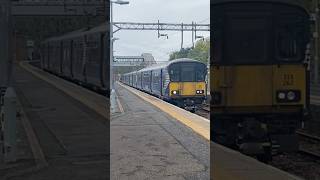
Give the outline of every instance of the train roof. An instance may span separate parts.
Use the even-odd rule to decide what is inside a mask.
[[[125,73],[127,74],[125,75],[130,74],[138,72],[142,72],[154,70],[158,69],[162,69],[167,67],[172,64],[176,63],[187,62],[191,62],[200,63],[205,65],[205,64],[199,61],[193,59],[187,58],[179,58],[181,59],[177,59],[163,63],[150,66],[151,67],[147,67],[137,71],[129,72],[131,73]]]
[[[92,34],[96,33],[105,32],[107,31],[107,27],[106,23],[105,23],[98,26],[88,29],[89,28],[84,28],[73,31],[65,34],[61,36],[49,38],[44,41],[45,42],[57,41],[70,39],[73,38],[85,35]]]
[[[309,10],[309,8],[307,2],[304,0],[215,0],[210,2],[212,3],[210,4],[215,5],[227,3],[244,2],[259,2],[274,3],[278,3],[290,5],[297,6],[302,8],[307,11]]]
[[[177,59],[163,63],[154,65],[149,67],[147,67],[138,71],[138,72],[147,71],[153,70],[156,69],[161,69],[167,67],[172,64],[176,63],[187,62],[193,62],[200,63],[204,64],[203,63],[193,59],[187,58],[179,58],[181,59]]]

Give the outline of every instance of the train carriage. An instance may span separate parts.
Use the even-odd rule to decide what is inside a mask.
[[[178,59],[161,64],[148,67],[138,71],[125,74],[121,77],[122,82],[133,87],[154,95],[179,106],[187,109],[193,111],[200,105],[201,105],[206,97],[206,84],[205,79],[207,72],[206,65],[198,61],[185,58],[181,58],[183,59]]]
[[[310,39],[309,19],[304,0],[216,0],[211,2],[211,9],[213,13],[212,24],[213,28],[212,33],[213,39],[211,63],[211,133],[212,140],[238,149],[247,154],[257,155],[259,157],[270,159],[272,154],[281,151],[293,151],[298,149],[298,143],[295,132],[300,122],[308,117],[309,92],[308,88],[309,82],[308,59],[305,53]]]
[[[107,36],[107,29],[106,25],[102,25],[88,29],[87,28],[74,31],[58,37],[49,38],[42,43],[42,55],[41,60],[42,68],[45,70],[62,77],[103,92],[109,93],[109,60],[107,59],[109,56]]]

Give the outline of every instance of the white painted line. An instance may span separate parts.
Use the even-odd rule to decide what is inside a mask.
[[[124,110],[122,105],[118,97],[118,95],[116,99],[117,99],[118,106],[121,113],[124,113]]]

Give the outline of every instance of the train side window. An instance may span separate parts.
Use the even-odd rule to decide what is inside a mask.
[[[197,65],[196,68],[196,81],[198,82],[205,81],[206,72],[206,68],[202,65]]]
[[[276,43],[276,53],[277,57],[281,60],[288,61],[293,60],[297,60],[300,56],[299,46],[297,42],[297,36],[293,30],[292,30],[286,29],[288,30],[282,30],[278,31]]]
[[[304,50],[305,52],[304,42],[307,42],[303,39],[306,37],[303,33],[304,31],[304,24],[305,24],[303,19],[301,16],[293,15],[287,14],[289,15],[282,15],[282,18],[278,19],[277,24],[276,35],[275,50],[276,54],[275,54],[277,59],[281,61],[301,61],[304,59],[303,56]]]

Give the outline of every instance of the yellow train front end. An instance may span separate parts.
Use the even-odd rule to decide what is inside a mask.
[[[211,4],[214,15],[212,26],[215,27],[213,31],[213,43],[210,72],[211,116],[211,136],[213,141],[235,148],[246,154],[254,155],[263,160],[270,160],[273,154],[280,152],[294,151],[298,150],[298,140],[295,133],[301,122],[308,117],[309,91],[309,77],[307,52],[310,34],[308,14],[304,7],[304,1],[290,1],[284,0],[262,1],[251,0],[242,2],[238,0],[218,0]]]
[[[194,111],[201,106],[205,99],[207,94],[206,85],[205,79],[207,70],[206,65],[198,61],[185,59],[186,60],[180,60],[174,63],[170,64],[168,68],[170,81],[168,83],[167,90],[170,101],[175,104],[190,111]]]
[[[277,113],[281,114],[294,113],[303,113],[307,107],[306,97],[307,95],[306,84],[308,81],[306,67],[304,64],[298,64],[296,65],[259,65],[237,66],[213,66],[212,70],[213,74],[212,81],[212,87],[213,97],[215,97],[213,106],[215,114],[222,114],[226,113],[230,114],[264,114]]]
[[[184,108],[193,112],[202,104],[206,97],[206,82],[202,81],[204,82],[172,82],[169,84],[170,100],[179,106]]]
[[[197,97],[204,98],[206,94],[206,82],[204,81],[201,82],[171,82],[169,86],[171,99],[172,98],[182,98],[193,97]],[[178,94],[176,93],[179,92]]]

